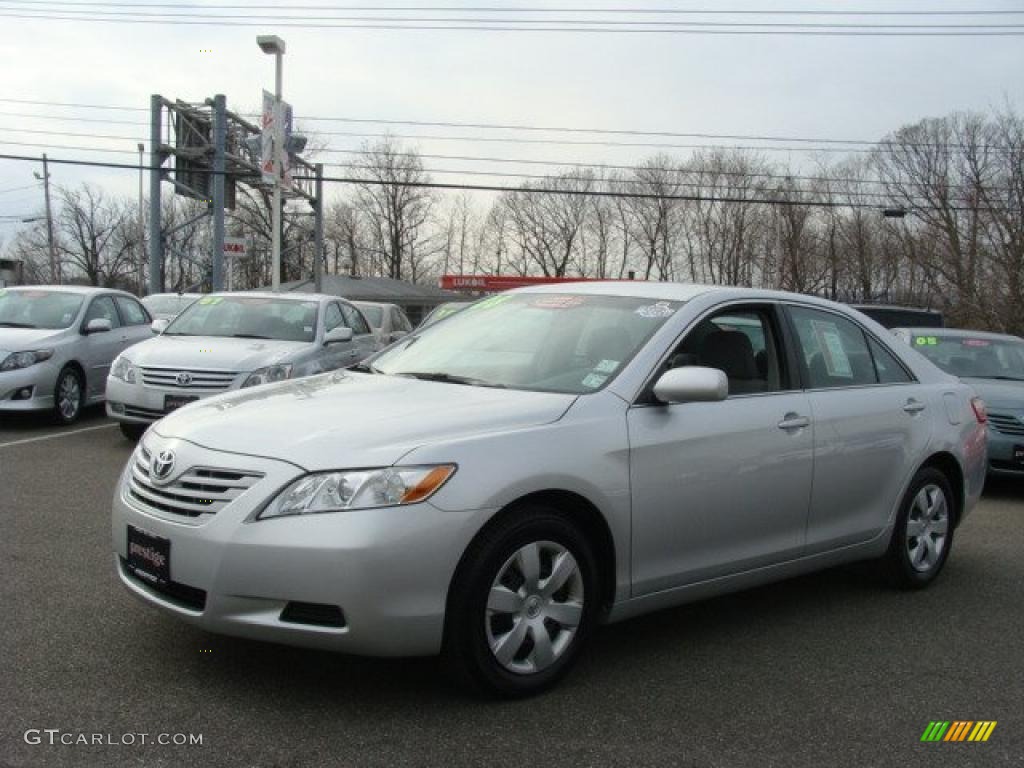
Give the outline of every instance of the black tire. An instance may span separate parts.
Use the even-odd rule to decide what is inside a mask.
[[[517,508],[476,539],[465,554],[454,578],[447,603],[444,656],[459,681],[487,694],[513,698],[537,694],[555,684],[569,669],[596,623],[602,600],[597,564],[592,545],[577,525],[556,509],[546,505],[531,504]],[[529,594],[519,614],[489,615],[488,599],[499,572],[510,573],[508,569],[514,555],[532,544],[538,545],[540,585],[551,572],[560,547],[575,559],[576,569],[562,587],[550,597],[529,593],[524,579],[520,592]],[[492,651],[488,634],[495,635],[497,622],[541,622],[544,630],[532,625],[524,631],[530,639],[523,642],[530,654],[534,654],[536,631],[545,631],[554,642],[544,644],[556,648],[554,661],[539,671],[512,671],[501,663]],[[551,607],[577,609],[581,594],[582,608],[574,631],[546,616]],[[512,660],[509,664],[533,664],[531,660]]]
[[[922,589],[932,583],[942,570],[948,558],[953,542],[955,526],[959,511],[955,495],[945,474],[933,467],[925,467],[916,474],[903,499],[895,524],[889,548],[881,562],[883,573],[891,585],[904,589]],[[932,562],[925,562],[930,557],[927,553],[915,564],[918,557],[911,552],[919,552],[915,545],[929,549],[926,537],[931,541],[931,552],[935,552],[938,533],[943,528],[932,520],[931,527],[921,528],[916,520],[930,515],[922,515],[927,504],[927,496],[936,492],[942,493],[945,523],[940,551],[936,553]],[[912,535],[918,531],[924,531],[920,536]],[[926,501],[919,500],[923,493]]]
[[[124,423],[119,423],[119,427],[121,432],[124,437],[131,441],[136,442],[142,437],[149,425],[142,424]]]
[[[57,379],[54,390],[54,398],[53,415],[56,422],[62,425],[67,425],[76,421],[80,416],[85,400],[85,384],[81,373],[72,366],[66,366],[61,371]],[[62,404],[65,385],[69,388],[68,393],[73,390],[77,392],[77,400],[73,402],[70,398],[67,405]]]

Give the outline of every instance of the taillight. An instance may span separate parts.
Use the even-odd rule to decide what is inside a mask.
[[[985,401],[978,397],[973,397],[970,402],[978,423],[983,424],[987,423],[987,407]]]

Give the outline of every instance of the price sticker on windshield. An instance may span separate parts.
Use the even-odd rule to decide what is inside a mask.
[[[224,299],[221,297],[205,297],[201,299],[197,302],[201,305],[215,305],[220,303]]]
[[[924,336],[920,336],[915,338],[915,344],[918,346],[935,346],[939,343],[937,337],[931,336],[926,337]]]

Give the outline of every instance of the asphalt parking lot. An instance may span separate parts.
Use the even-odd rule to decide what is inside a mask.
[[[605,627],[562,687],[538,699],[510,703],[479,700],[451,687],[436,661],[363,659],[211,636],[134,601],[116,581],[109,541],[109,498],[131,446],[98,409],[68,430],[31,418],[0,421],[0,549],[3,601],[0,766],[624,765],[723,766],[1020,766],[1024,757],[1024,664],[1020,658],[1024,629],[1024,482],[991,482],[982,504],[960,529],[945,574],[931,589],[915,594],[888,591],[860,568],[840,569]],[[930,720],[997,720],[988,743],[920,743]],[[122,744],[126,734],[202,734],[202,745]],[[104,744],[31,743],[30,729],[103,736]]]

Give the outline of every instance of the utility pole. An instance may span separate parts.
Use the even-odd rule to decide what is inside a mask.
[[[324,256],[323,241],[323,220],[324,210],[323,187],[323,164],[318,162],[315,166],[316,179],[315,186],[315,193],[316,201],[315,206],[314,237],[315,241],[314,252],[314,280],[315,292],[322,293],[323,263]]]
[[[225,94],[216,94],[213,101],[213,117],[214,153],[212,186],[212,209],[213,223],[211,292],[223,291],[224,263],[226,159],[226,139],[227,131],[226,98]]]
[[[160,95],[154,93],[151,97],[150,186],[150,232],[149,255],[150,266],[149,279],[149,293],[160,293],[163,289],[163,247],[161,227],[161,167],[164,161],[160,149],[162,141],[162,129],[161,124],[163,101]]]
[[[43,166],[43,174],[47,229],[49,257],[51,274],[51,278],[59,285],[62,281],[55,250],[53,224],[49,181],[50,175],[48,172],[48,161],[47,156],[44,152],[42,156]]]
[[[145,226],[143,185],[144,181],[144,144],[140,142],[137,146],[139,157],[139,181],[138,204],[138,226],[139,246],[137,283],[139,296],[145,295],[145,262],[147,258],[145,244]]]

